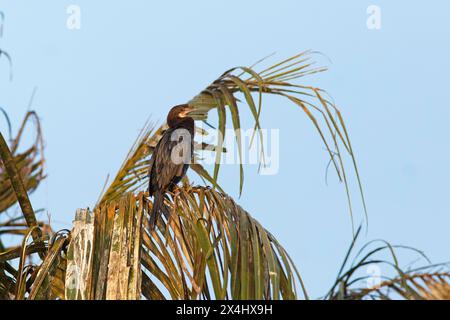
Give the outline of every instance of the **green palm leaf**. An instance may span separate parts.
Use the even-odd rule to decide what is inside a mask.
[[[74,230],[74,246],[69,246],[68,261],[70,269],[81,270],[83,265],[77,257],[84,258],[88,247],[93,249],[89,253],[91,267],[84,265],[91,273],[86,274],[84,289],[90,299],[117,299],[136,298],[140,291],[148,299],[270,299],[287,299],[308,298],[299,274],[285,250],[269,232],[228,196],[213,189],[202,187],[177,188],[172,199],[166,199],[166,206],[171,213],[169,218],[160,220],[157,231],[149,232],[148,225],[152,204],[142,192],[136,195],[129,193],[117,200],[98,206],[86,226]],[[142,285],[137,292],[135,279],[142,279]],[[91,239],[89,243],[79,244],[81,239]],[[81,229],[86,230],[82,238],[77,235]],[[141,250],[136,251],[135,245],[141,243]],[[141,233],[135,227],[141,223]],[[300,283],[301,293],[297,293],[297,287]],[[66,278],[66,283],[72,283],[71,278]]]
[[[246,106],[250,109],[255,125],[254,135],[259,137],[260,145],[264,146],[260,118],[262,104],[263,95],[275,95],[286,98],[301,109],[311,121],[319,134],[327,150],[339,178],[344,184],[349,205],[350,214],[352,215],[352,206],[344,156],[348,155],[352,166],[355,171],[367,221],[367,213],[360,176],[357,167],[355,157],[344,120],[338,108],[326,98],[326,92],[319,88],[302,84],[295,83],[295,81],[316,73],[323,72],[325,68],[315,67],[311,59],[312,52],[304,52],[257,72],[253,68],[239,67],[228,70],[203,91],[187,102],[197,110],[192,115],[196,120],[203,121],[207,119],[210,112],[216,109],[218,114],[218,130],[224,139],[228,108],[231,115],[232,123],[236,133],[239,156],[242,160],[242,140],[240,134],[241,125],[240,115],[242,108]],[[141,136],[137,141],[119,172],[103,194],[99,203],[114,199],[126,192],[142,190],[147,183],[148,167],[152,150],[167,127],[163,126],[156,130],[154,126],[145,127]],[[202,178],[217,187],[218,182],[221,156],[223,152],[223,139],[218,139],[217,147],[209,148],[203,145],[197,146],[197,150],[211,150],[216,153],[216,161],[212,175],[198,163],[193,168]],[[244,172],[241,160],[239,192],[243,192]],[[264,149],[261,147],[260,162],[264,165]],[[243,95],[245,103],[239,103],[238,95]]]
[[[143,129],[118,172],[102,193],[94,211],[80,211],[71,234],[67,239],[56,234],[52,240],[39,239],[28,244],[28,238],[44,225],[32,220],[36,213],[26,209],[27,225],[20,221],[6,221],[0,228],[23,236],[22,246],[6,248],[0,243],[0,277],[6,281],[0,289],[0,296],[35,299],[47,298],[88,299],[137,299],[143,296],[149,299],[307,299],[308,296],[299,273],[288,254],[274,236],[224,192],[219,186],[220,160],[224,152],[223,141],[219,139],[216,145],[196,144],[196,151],[207,150],[215,153],[216,163],[211,174],[197,161],[191,167],[206,183],[214,187],[193,187],[185,180],[184,186],[168,197],[165,204],[171,213],[170,217],[160,220],[157,231],[149,233],[147,223],[152,204],[143,192],[147,186],[151,155],[166,127],[149,124]],[[194,116],[196,120],[207,120],[211,112],[218,112],[217,129],[224,135],[228,118],[236,132],[236,141],[241,160],[243,149],[240,133],[242,108],[247,106],[251,113],[255,130],[251,140],[258,139],[263,147],[261,124],[262,98],[268,94],[286,98],[301,109],[311,121],[322,139],[339,178],[345,183],[351,213],[351,201],[345,165],[348,156],[356,173],[364,206],[364,198],[354,155],[344,122],[340,112],[321,89],[293,82],[304,77],[325,70],[314,66],[310,59],[311,52],[305,52],[259,71],[246,67],[231,68],[188,103],[196,109]],[[42,153],[37,144],[23,154],[17,152],[20,138],[24,130],[23,124],[17,138],[3,150],[11,150],[10,163],[15,163],[18,171],[5,174],[4,181],[14,173],[24,182],[24,189],[32,192],[26,181],[35,178],[35,188],[41,180],[43,160],[39,162]],[[42,260],[37,266],[28,264],[30,255],[40,253]],[[241,162],[239,192],[243,191],[244,171]],[[4,190],[12,195],[23,194],[5,184]],[[264,150],[261,148],[260,161],[264,166]],[[196,128],[200,135],[205,135],[206,131]],[[19,266],[10,263],[18,257]],[[30,113],[24,122],[36,116]]]

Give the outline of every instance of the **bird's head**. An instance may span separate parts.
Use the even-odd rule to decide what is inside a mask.
[[[184,105],[179,105],[172,108],[169,112],[167,119],[167,123],[170,127],[174,127],[176,126],[187,119],[189,119],[193,121],[189,114],[193,112],[195,109],[187,104],[182,104]]]

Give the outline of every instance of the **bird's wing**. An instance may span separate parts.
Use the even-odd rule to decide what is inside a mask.
[[[172,158],[173,152],[179,152],[184,149],[182,148],[173,149],[179,144],[179,141],[171,141],[171,132],[169,129],[163,136],[155,149],[153,154],[154,160],[151,171],[150,178],[150,192],[152,193],[156,190],[165,190],[170,187],[171,184],[176,184],[185,175],[188,165],[183,162],[176,161]],[[182,154],[178,154],[178,156],[182,156]],[[192,147],[191,152],[192,154]]]
[[[154,149],[152,155],[152,156],[149,162],[149,192],[150,196],[152,196],[155,190],[154,189],[152,181],[153,181],[154,171],[154,166],[156,155],[158,148],[158,144]]]

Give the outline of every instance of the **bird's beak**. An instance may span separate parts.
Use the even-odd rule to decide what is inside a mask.
[[[188,107],[184,109],[180,114],[181,117],[185,117],[191,113],[195,111],[195,108],[191,107]]]

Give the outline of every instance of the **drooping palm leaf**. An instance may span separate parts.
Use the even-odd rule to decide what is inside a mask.
[[[37,220],[26,190],[19,172],[16,165],[15,160],[10,151],[8,146],[1,133],[0,134],[0,156],[8,178],[10,180],[12,188],[16,196],[26,222],[31,229],[32,227],[32,234],[33,238],[36,242],[41,241],[42,234],[41,230],[38,226]]]
[[[87,297],[94,299],[105,299],[131,297],[127,292],[136,286],[129,281],[142,277],[142,294],[149,299],[295,299],[307,296],[299,274],[286,251],[270,233],[229,197],[213,189],[202,187],[177,188],[172,200],[166,199],[166,205],[171,214],[169,220],[159,220],[157,232],[148,233],[148,215],[153,205],[142,192],[136,195],[129,193],[117,200],[101,204],[95,209],[94,216],[90,221],[93,226],[87,229],[92,235],[85,234],[84,239],[91,239],[89,244],[69,246],[69,265],[76,261],[74,248],[82,248],[80,252],[89,252],[95,259],[89,261],[91,273],[87,274],[80,288],[89,293]],[[143,222],[141,232],[136,231],[134,224],[138,221]],[[142,276],[135,274],[141,272],[140,266],[131,267],[136,260],[142,263]],[[141,250],[137,252],[133,249],[133,243],[141,243]],[[79,270],[86,265],[82,263],[75,269]],[[68,283],[81,283],[67,278]],[[301,293],[297,293],[297,285],[301,285]],[[80,292],[76,288],[70,292]],[[85,254],[76,254],[83,258]],[[74,239],[79,239],[75,232]]]
[[[300,282],[303,297],[307,298],[300,276],[285,250],[269,232],[229,197],[213,189],[201,187],[178,188],[172,200],[165,202],[171,214],[168,221],[160,221],[158,232],[148,233],[148,228],[144,229],[142,259],[147,275],[143,280],[143,287],[154,288],[153,292],[149,290],[147,298],[158,298],[162,292],[169,292],[165,298],[180,299],[293,299],[299,298],[296,287]],[[145,205],[151,205],[145,198],[141,198]]]
[[[360,234],[361,228],[359,228],[349,249],[340,270],[336,281],[324,299],[337,299],[350,300],[373,299],[379,300],[394,299],[419,300],[436,299],[450,299],[450,274],[447,264],[432,265],[426,256],[420,250],[405,246],[396,246],[382,240],[371,241],[364,245],[354,256],[353,261],[349,260],[355,249],[356,240]],[[396,254],[398,250],[406,250],[416,254],[428,263],[423,267],[403,269]],[[388,258],[383,255],[383,253],[388,253]],[[373,270],[378,270],[374,275]]]
[[[233,126],[235,130],[239,157],[242,157],[241,121],[240,116],[242,109],[245,105],[250,109],[254,122],[254,135],[258,136],[261,143],[260,161],[264,164],[263,136],[261,129],[261,123],[262,99],[265,94],[276,95],[286,98],[301,109],[311,121],[318,132],[328,152],[340,180],[344,182],[351,215],[352,209],[348,177],[345,168],[345,153],[349,156],[356,175],[365,213],[366,207],[360,177],[357,169],[355,157],[343,118],[338,108],[326,98],[326,94],[322,89],[294,82],[304,77],[323,71],[326,68],[315,67],[311,59],[311,52],[304,52],[260,71],[256,71],[252,68],[244,67],[239,67],[228,70],[203,91],[187,103],[197,109],[192,115],[197,120],[206,120],[210,112],[217,109],[218,117],[218,130],[223,138],[225,133],[227,108],[229,108]],[[144,130],[122,167],[101,198],[100,203],[114,199],[126,192],[141,190],[147,183],[148,167],[152,150],[158,141],[165,128],[165,125],[154,131],[153,125],[150,129]],[[212,174],[205,170],[198,161],[190,167],[212,185],[217,187],[221,158],[223,151],[223,139],[218,139],[216,146],[199,145],[197,149],[210,150],[216,153],[216,163]],[[239,191],[242,192],[244,177],[243,167],[241,161]],[[243,96],[244,102],[240,103],[239,96]]]
[[[119,198],[129,192],[135,192],[143,188],[146,183],[149,172],[150,162],[149,156],[152,152],[159,140],[165,128],[162,127],[155,131],[153,124],[147,124],[143,129],[128,154],[122,166],[119,170],[116,176],[109,186],[107,190],[102,194],[98,204],[108,202]]]
[[[396,278],[384,281],[376,287],[355,289],[349,292],[348,298],[353,300],[368,299],[379,300],[394,299],[417,300],[450,300],[450,272],[423,272],[421,273],[409,273]]]
[[[5,111],[3,113],[9,126],[9,146],[2,134],[0,138],[2,160],[0,165],[0,273],[4,279],[13,279],[9,283],[14,283],[14,292],[6,293],[15,297],[23,294],[26,289],[25,280],[31,273],[32,268],[25,267],[25,263],[33,254],[37,253],[43,259],[47,248],[45,240],[51,231],[50,227],[36,219],[36,213],[33,209],[28,197],[39,185],[41,181],[45,178],[44,171],[43,142],[39,120],[35,112],[27,112],[15,138],[11,137],[11,125]],[[1,235],[19,235],[25,240],[30,233],[34,240],[31,244],[21,245],[15,246],[9,242],[10,247],[6,247],[1,240]],[[28,123],[33,120],[35,121],[36,138],[29,147],[22,151],[21,140],[22,142]],[[12,217],[4,213],[17,203],[21,206],[22,216]],[[13,261],[20,257],[23,262],[21,269],[16,267]]]
[[[45,179],[44,168],[45,161],[43,153],[43,139],[39,119],[35,112],[31,111],[26,114],[17,134],[15,138],[11,140],[9,147],[17,169],[23,182],[24,187],[29,195],[33,193],[42,181]],[[15,204],[17,203],[17,198],[5,168],[1,162],[0,169],[0,214],[4,212]],[[26,127],[33,119],[34,121],[35,136],[36,137],[32,145],[25,148],[25,151],[20,151],[21,147],[21,143]]]
[[[234,68],[226,72],[201,93],[188,103],[197,108],[197,120],[206,119],[209,111],[214,108],[219,109],[219,130],[224,128],[225,118],[222,111],[226,106],[230,107],[233,120],[233,126],[237,133],[240,129],[237,108],[237,93],[243,94],[247,105],[250,109],[255,121],[255,132],[259,134],[261,145],[263,145],[262,140],[260,115],[262,103],[262,94],[278,95],[286,98],[301,108],[314,125],[318,132],[330,156],[330,160],[334,165],[339,178],[343,181],[346,189],[350,212],[352,215],[352,207],[344,159],[339,147],[341,143],[345,151],[349,155],[355,171],[365,211],[366,207],[361,183],[354,154],[343,118],[338,108],[331,102],[325,98],[326,94],[322,89],[302,84],[297,84],[293,81],[308,75],[324,71],[325,68],[315,67],[310,56],[311,52],[304,52],[256,73],[252,68],[240,67]],[[214,170],[214,178],[217,182],[217,176],[220,165],[220,149],[219,147]],[[255,101],[251,93],[258,93],[258,110]],[[241,176],[240,191],[242,191],[243,173],[241,166]],[[236,135],[239,151],[242,147],[239,141],[239,136]],[[261,161],[265,160],[262,148],[261,153]],[[338,161],[334,160],[336,155]]]

